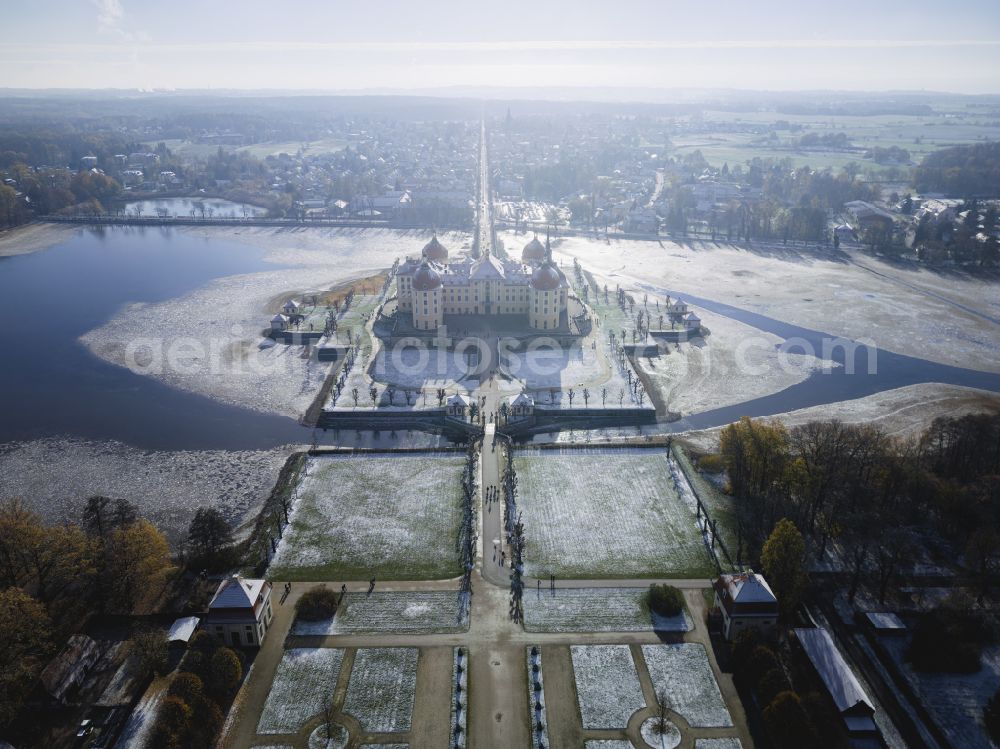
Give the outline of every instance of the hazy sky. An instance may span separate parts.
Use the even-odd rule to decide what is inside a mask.
[[[94,88],[306,88],[310,89],[419,88],[460,85],[529,86],[727,87],[753,89],[921,89],[1000,94],[1000,0],[892,1],[734,0],[623,0],[529,1],[351,0],[244,0],[224,3],[184,0],[8,0],[3,10],[0,86]]]

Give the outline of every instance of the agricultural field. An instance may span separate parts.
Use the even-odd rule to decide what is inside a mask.
[[[391,580],[451,578],[461,573],[457,542],[461,516],[461,477],[466,458],[461,453],[331,455],[309,458],[304,475],[295,489],[293,510],[268,574],[272,580],[368,580],[371,576]]]
[[[468,612],[461,618],[460,593],[443,591],[405,592],[376,591],[370,595],[359,593],[348,593],[332,619],[314,622],[296,621],[292,635],[321,636],[351,634],[368,634],[391,633],[424,634],[454,633],[467,631],[469,625]]]
[[[583,588],[573,589],[559,588],[554,596],[547,589],[537,593],[529,590],[524,595],[524,626],[526,631],[548,633],[661,631],[670,632],[688,632],[693,626],[686,611],[675,617],[664,617],[650,611],[645,600],[647,590],[642,588]]]
[[[684,643],[671,645],[643,645],[642,650],[656,693],[665,692],[670,708],[683,717],[692,727],[701,728],[733,727],[733,722],[722,696],[703,645],[699,643]]]
[[[344,654],[343,649],[325,648],[297,648],[285,651],[276,673],[256,729],[257,734],[288,734],[298,732],[311,717],[320,713],[328,702],[332,701]]]
[[[357,719],[364,731],[371,733],[406,732],[410,730],[415,691],[418,652],[417,648],[362,648],[356,652],[343,710]]]
[[[629,645],[603,645],[583,646],[571,646],[572,661],[578,700],[584,729],[624,729],[633,713],[646,705]]]
[[[522,511],[527,539],[526,574],[531,577],[590,578],[643,577],[709,577],[715,569],[696,523],[694,508],[689,508],[671,485],[668,454],[659,450],[637,448],[521,452],[515,457],[519,483],[519,507]]]

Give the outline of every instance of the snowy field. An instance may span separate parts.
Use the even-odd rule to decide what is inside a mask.
[[[308,357],[304,346],[279,345],[262,349],[258,347],[261,330],[267,327],[273,299],[320,291],[347,280],[365,277],[390,266],[397,257],[418,253],[428,238],[423,233],[382,230],[292,230],[245,226],[239,229],[199,228],[188,232],[208,239],[205,250],[211,252],[211,238],[263,246],[268,251],[264,259],[275,264],[275,270],[220,278],[182,297],[161,302],[128,305],[104,325],[82,336],[83,344],[104,360],[142,372],[170,385],[236,405],[297,418],[303,414],[318,393],[330,365]],[[465,235],[442,236],[442,241],[453,248]],[[163,367],[157,363],[156,352],[162,352]]]
[[[631,652],[627,645],[589,645],[585,646],[570,646],[578,700],[584,729],[624,729],[633,713],[646,706]]]
[[[524,596],[524,626],[526,631],[548,633],[665,631],[672,632],[686,632],[693,628],[686,611],[675,617],[664,617],[649,611],[644,598],[648,589],[638,588],[580,588],[576,589],[558,588],[554,597],[549,590],[533,591],[529,587]]]
[[[311,717],[320,713],[333,698],[344,655],[343,649],[327,648],[298,648],[285,651],[277,670],[257,726],[257,734],[286,734],[298,732]]]
[[[526,575],[545,578],[554,573],[559,578],[670,577],[703,577],[711,575],[714,569],[696,523],[695,512],[684,505],[670,483],[668,457],[663,450],[622,448],[527,452],[517,453],[516,466],[519,482],[519,507],[523,514],[527,540]]]
[[[920,701],[928,710],[954,746],[966,749],[990,749],[995,746],[987,735],[982,722],[982,711],[985,704],[1000,688],[1000,646],[995,645],[983,648],[980,671],[973,674],[934,674],[915,671],[905,659],[905,652],[909,642],[909,637],[899,638],[882,637],[879,644],[888,651],[910,684]]]
[[[818,420],[837,419],[845,423],[860,423],[878,426],[889,434],[902,438],[915,437],[928,428],[934,418],[945,416],[956,417],[972,413],[1000,413],[1000,395],[976,389],[940,384],[927,383],[890,390],[862,398],[793,411],[774,417],[791,427]],[[703,451],[714,451],[718,450],[719,428],[687,432],[683,438]]]
[[[292,631],[292,635],[325,635],[395,633],[422,634],[454,633],[467,631],[469,624],[467,612],[464,619],[460,619],[460,596],[459,592],[435,591],[408,591],[404,592],[376,591],[369,596],[362,593],[348,593],[344,598],[333,619],[311,622],[297,620]]]
[[[634,749],[633,745],[629,740],[613,739],[611,740],[587,740],[584,744],[584,749]]]
[[[0,445],[0,497],[21,497],[35,511],[51,522],[68,521],[79,522],[85,498],[98,494],[133,501],[141,513],[164,531],[173,543],[182,540],[196,509],[201,506],[217,507],[235,527],[244,521],[270,493],[291,447],[265,451],[197,451],[169,452],[140,450],[120,443],[59,439],[46,439]]]
[[[813,356],[780,353],[774,348],[782,339],[726,317],[696,309],[710,335],[680,344],[677,350],[672,344],[656,357],[636,357],[636,364],[648,378],[668,410],[686,415],[739,403],[768,395],[804,381],[810,374],[823,366],[823,361]]]
[[[450,578],[461,573],[457,543],[461,514],[461,476],[466,461],[462,453],[384,454],[330,455],[311,458],[295,491],[293,511],[269,571],[269,578],[281,580],[368,580],[371,576],[389,580]]]
[[[775,243],[738,247],[699,241],[682,244],[670,242],[613,240],[609,243],[582,237],[563,237],[553,243],[554,254],[570,262],[575,255],[586,268],[628,286],[641,283],[726,303],[813,330],[854,339],[871,337],[880,348],[952,365],[1000,373],[1000,334],[995,323],[957,307],[963,306],[995,319],[1000,315],[1000,284],[955,274],[891,266],[867,255],[855,254],[846,262]]]
[[[683,717],[692,727],[701,728],[730,727],[734,724],[726,707],[703,645],[696,642],[670,645],[642,645],[642,651],[656,692],[664,691],[670,708]]]
[[[415,693],[418,652],[417,648],[363,648],[357,650],[344,704],[343,710],[357,719],[365,732],[406,732],[410,730]]]
[[[739,738],[700,738],[695,741],[694,749],[743,749],[743,745]]]

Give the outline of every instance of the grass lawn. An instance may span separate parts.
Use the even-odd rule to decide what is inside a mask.
[[[366,580],[372,577],[392,580],[453,578],[461,573],[457,541],[461,519],[461,476],[466,458],[461,453],[333,455],[310,458],[295,493],[295,504],[267,576],[271,579],[320,581]]]
[[[522,452],[515,459],[519,482],[519,507],[523,515],[527,547],[526,576],[546,578],[551,574],[561,578],[708,578],[715,570],[696,523],[695,514],[673,490],[666,453],[662,450],[635,448]]]

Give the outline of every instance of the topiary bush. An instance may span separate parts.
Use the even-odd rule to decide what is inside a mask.
[[[671,617],[679,615],[685,608],[683,593],[675,587],[664,584],[651,584],[647,596],[647,602],[651,611],[665,617]]]
[[[295,607],[297,615],[300,619],[307,621],[319,621],[333,617],[337,610],[338,594],[331,589],[321,586],[316,586],[302,595],[296,603]]]

